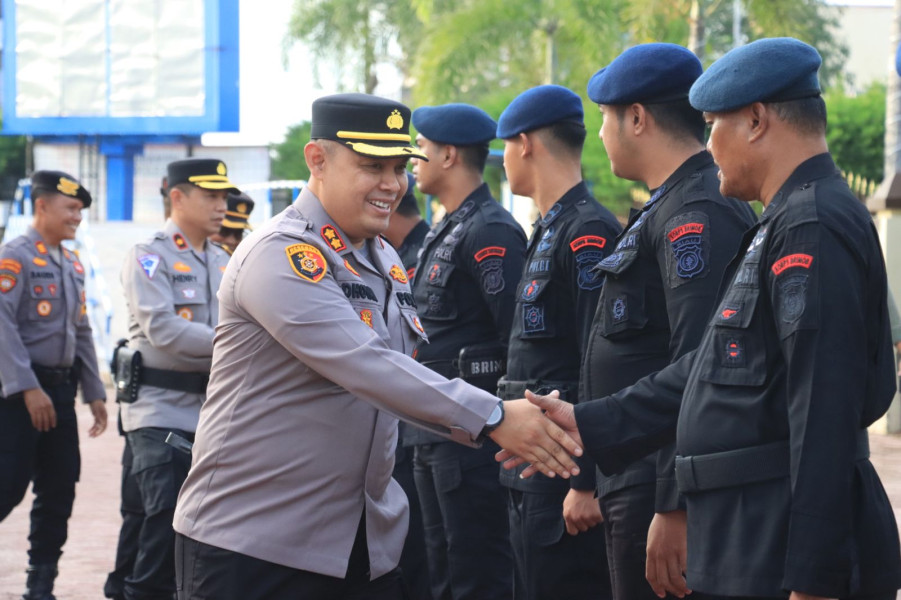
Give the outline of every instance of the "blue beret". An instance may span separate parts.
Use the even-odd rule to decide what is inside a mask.
[[[589,98],[597,104],[612,105],[624,105],[636,102],[656,103],[672,101],[687,98],[689,90],[694,82],[703,71],[701,63],[693,53],[684,47],[667,43],[649,43],[628,48],[606,67],[599,70],[589,81],[587,88]]]
[[[819,53],[811,46],[793,38],[769,38],[755,41],[732,50],[716,61],[700,76],[691,89],[689,99],[695,109],[706,112],[729,112],[756,102],[779,102],[819,96],[820,89],[817,73],[821,60]]]
[[[556,85],[542,85],[528,90],[516,97],[501,114],[498,120],[497,137],[501,139],[508,139],[521,133],[530,131],[566,120],[584,122],[584,114],[581,99],[572,91],[564,87]]]
[[[900,76],[901,74],[901,46],[900,44],[896,52],[895,63],[896,71]]]
[[[485,111],[472,105],[456,103],[437,106],[423,106],[412,112],[412,124],[420,134],[429,140],[440,143],[454,145],[478,145],[485,144],[494,139],[497,124]]]

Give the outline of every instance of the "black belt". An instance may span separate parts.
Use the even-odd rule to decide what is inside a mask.
[[[37,378],[42,388],[54,387],[66,384],[72,381],[76,370],[72,367],[59,367],[53,368],[35,364],[32,364],[31,367]]]
[[[680,493],[690,493],[760,482],[790,476],[790,450],[788,441],[781,441],[759,446],[703,455],[685,457],[677,456],[675,460],[675,474]],[[863,429],[857,434],[855,460],[865,460],[870,456],[867,430]]]
[[[145,366],[141,368],[140,383],[160,388],[198,394],[205,394],[209,378],[208,373],[184,372],[151,368]]]
[[[575,401],[578,384],[573,382],[557,381],[536,380],[518,381],[502,378],[498,381],[497,396],[503,400],[509,400],[523,398],[526,390],[529,390],[539,395],[546,395],[555,390],[560,391],[560,398],[571,402]]]

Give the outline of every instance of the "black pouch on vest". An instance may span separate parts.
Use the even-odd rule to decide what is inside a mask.
[[[136,400],[140,386],[140,379],[142,364],[141,353],[137,350],[131,349],[123,345],[117,348],[114,355],[115,371],[114,379],[116,390],[116,401],[122,403],[132,403]]]
[[[475,386],[494,393],[496,389],[498,380],[506,373],[506,348],[498,342],[488,342],[464,347],[460,350],[457,362],[461,379]]]

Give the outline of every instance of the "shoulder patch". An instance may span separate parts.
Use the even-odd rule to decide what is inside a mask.
[[[12,290],[16,286],[17,282],[17,278],[14,274],[2,273],[0,276],[0,293],[4,294]]]
[[[667,221],[665,228],[665,238],[670,246],[670,251],[667,256],[667,265],[668,279],[671,289],[694,279],[705,277],[709,271],[710,233],[709,219],[705,213],[698,211],[679,214]]]
[[[188,247],[188,243],[180,233],[175,233],[172,238],[175,244],[179,250],[186,250]]]
[[[173,267],[176,271],[183,272],[191,272],[192,270],[190,266],[182,262],[178,261],[178,262],[174,263]]]
[[[156,254],[145,254],[139,257],[138,256],[138,261],[148,278],[152,279],[160,263],[160,256]]]
[[[323,226],[320,231],[322,237],[334,251],[339,252],[346,249],[346,245],[337,230],[332,225],[328,224]]]
[[[582,249],[591,246],[599,248],[604,248],[606,244],[606,239],[602,237],[593,235],[587,235],[575,239],[570,243],[570,247],[573,252],[577,252]]]
[[[17,260],[9,258],[0,259],[0,270],[4,270],[9,271],[16,274],[20,274],[22,267],[22,263]]]
[[[592,291],[601,288],[605,278],[604,273],[600,268],[596,268],[600,262],[604,259],[603,252],[592,250],[588,251],[584,250],[576,254],[576,266],[578,273],[577,283],[580,289],[588,291]]]
[[[481,287],[486,294],[495,295],[504,290],[505,286],[505,282],[503,274],[503,262],[501,258],[492,258],[484,261],[484,257],[479,263],[480,279]]]
[[[327,274],[327,264],[321,252],[313,246],[308,244],[295,244],[284,248],[290,264],[295,273],[302,278],[317,284]]]
[[[399,266],[395,264],[391,268],[389,272],[390,276],[397,281],[404,284],[408,283],[408,278],[406,273],[404,269]]]
[[[506,248],[497,246],[490,246],[482,249],[475,253],[474,257],[477,262],[481,262],[485,259],[492,256],[501,257],[505,256]]]
[[[810,268],[813,261],[813,256],[807,254],[799,253],[797,254],[788,255],[779,259],[772,265],[771,269],[774,275],[779,275],[786,270],[795,267],[802,267],[806,269]]]

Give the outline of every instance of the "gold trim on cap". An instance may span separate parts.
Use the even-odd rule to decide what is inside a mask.
[[[232,221],[226,217],[221,223],[222,227],[225,227],[233,229],[242,229],[253,230],[252,226],[246,221]]]
[[[188,178],[189,182],[205,181],[216,182],[214,181],[223,182],[228,182],[227,176],[221,175],[198,175],[196,176],[191,176]]]
[[[412,146],[392,146],[388,147],[371,145],[361,142],[345,142],[351,149],[360,154],[376,157],[392,158],[413,157],[424,160],[428,160],[427,156],[417,148]]]
[[[346,131],[337,131],[337,137],[343,139],[350,138],[355,139],[379,141],[400,141],[410,143],[411,141],[411,136],[407,134],[377,133]]]

